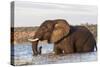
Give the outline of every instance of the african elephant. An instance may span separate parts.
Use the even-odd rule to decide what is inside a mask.
[[[36,32],[34,36],[33,40],[36,39],[38,40],[33,41],[32,48],[33,48],[33,52],[36,56],[37,55],[40,53],[38,52],[42,50],[41,49],[38,51],[37,52],[38,46],[37,48],[38,44],[39,39],[40,41],[47,40],[49,44],[50,43],[54,43],[54,53],[57,54],[62,54],[77,53],[75,52],[79,53],[86,52],[90,52],[94,51],[94,49],[96,46],[96,42],[93,35],[92,34],[86,27],[82,26],[75,26],[69,25],[67,21],[63,19],[58,19],[54,20],[47,20],[42,23],[39,28]]]

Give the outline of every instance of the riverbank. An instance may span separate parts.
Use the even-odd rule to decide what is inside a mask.
[[[12,43],[16,44],[17,43],[21,43],[28,42],[28,39],[33,38],[36,31],[37,31],[38,27],[14,27],[12,32],[11,33],[11,39]],[[80,26],[85,26],[86,27],[91,31],[95,38],[96,40],[97,36],[97,25],[93,25],[93,24],[90,25],[86,24],[88,25],[84,24],[86,25],[82,25]]]

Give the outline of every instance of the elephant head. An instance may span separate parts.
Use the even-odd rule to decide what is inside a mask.
[[[46,40],[49,42],[47,43],[54,43],[60,40],[64,37],[67,36],[70,30],[70,27],[66,20],[60,19],[56,19],[58,20],[47,20],[41,24],[39,28],[36,32],[34,36],[34,39],[38,39],[38,40],[33,42],[32,46],[33,50],[33,52],[35,55],[39,54],[39,51],[36,49],[38,49],[37,45],[38,47],[38,41],[41,40],[39,41]],[[40,51],[41,53],[41,50]]]

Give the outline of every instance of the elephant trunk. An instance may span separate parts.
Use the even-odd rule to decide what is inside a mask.
[[[42,46],[40,46],[38,52],[39,55],[41,55],[42,51]]]
[[[39,39],[37,38],[33,39],[27,39],[32,43],[32,47],[33,55],[36,56],[39,54],[40,54],[41,50],[41,49],[40,47],[38,51],[38,45]]]

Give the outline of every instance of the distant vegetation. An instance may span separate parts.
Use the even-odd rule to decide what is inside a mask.
[[[16,27],[14,28],[14,32],[25,32],[36,31],[38,28],[38,26],[34,27]]]
[[[30,38],[34,38],[33,37],[36,31],[39,27],[16,27],[11,29],[15,30],[11,32],[11,37],[12,41],[11,39],[12,43],[19,43],[28,42],[29,37]],[[90,24],[92,25],[87,24],[83,24],[80,26],[85,26],[86,27],[91,31],[95,38],[96,40],[97,38],[97,25],[95,24],[96,25]]]
[[[97,24],[93,25],[95,24],[88,25],[90,24],[82,24],[82,26],[84,26],[88,28],[94,36],[97,41]]]
[[[14,43],[19,43],[28,42],[29,37],[30,38],[34,38],[33,37],[35,33],[38,28],[39,27],[15,27],[10,29],[12,30],[11,33],[11,42]]]

